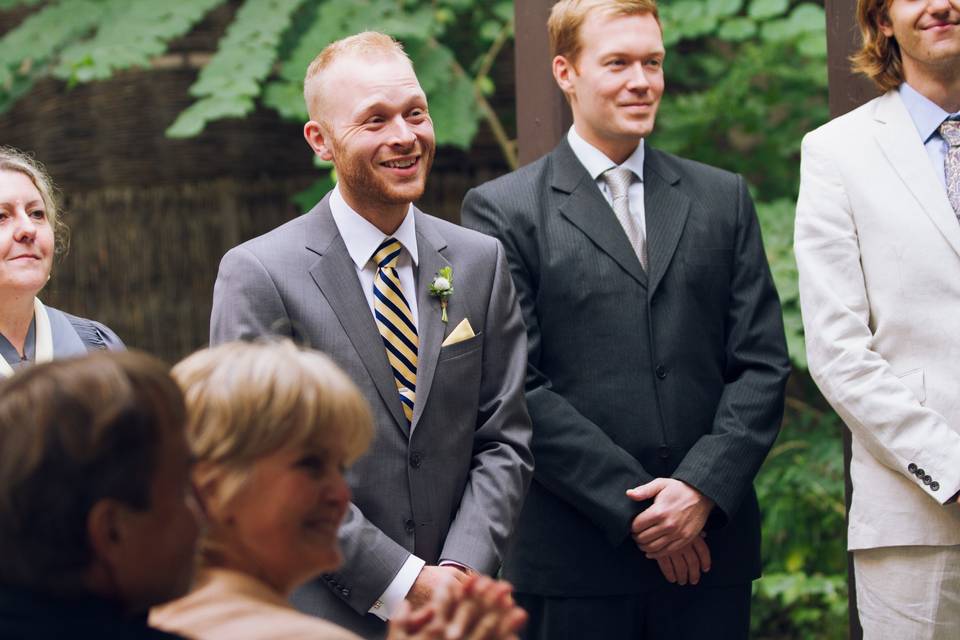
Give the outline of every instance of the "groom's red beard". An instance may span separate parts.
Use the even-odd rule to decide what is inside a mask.
[[[405,204],[415,202],[422,196],[435,154],[435,145],[431,142],[418,139],[410,148],[396,151],[395,156],[419,154],[418,162],[419,166],[415,176],[401,180],[392,180],[384,173],[379,172],[372,161],[348,150],[337,140],[331,138],[330,145],[333,152],[338,181],[346,187],[354,197],[373,203],[392,205]]]

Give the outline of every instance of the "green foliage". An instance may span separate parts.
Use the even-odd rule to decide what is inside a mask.
[[[44,7],[24,20],[19,26],[0,37],[0,112],[6,110],[18,99],[27,93],[37,80],[49,74],[56,57],[65,46],[88,33],[100,20],[104,9],[103,2],[96,0],[64,0]]]
[[[158,2],[154,0],[103,0],[102,4],[102,17],[93,36],[73,43],[62,51],[59,62],[53,72],[55,76],[75,83],[109,78],[115,71],[126,68],[148,66],[151,60],[165,51],[169,40],[186,33],[211,9],[223,0],[192,0],[185,2]]]
[[[844,427],[836,416],[795,400],[790,405],[780,439],[771,452],[755,484],[763,513],[764,559],[765,576],[754,584],[753,636],[760,638],[808,638],[817,640],[846,637],[846,557],[843,532],[845,528],[844,482],[841,431]],[[812,391],[812,382],[803,377],[802,384]]]
[[[197,81],[190,89],[190,94],[200,99],[179,115],[166,133],[172,137],[191,137],[200,133],[208,122],[224,117],[244,117],[255,108],[255,98],[261,93],[261,85],[271,71],[282,36],[289,26],[294,13],[304,0],[247,0],[240,9],[220,43],[216,54],[202,71]]]
[[[302,122],[308,116],[302,97],[302,82],[307,65],[326,44],[341,37],[367,29],[383,30],[405,43],[414,61],[434,119],[438,144],[468,149],[482,119],[495,120],[497,116],[486,101],[496,90],[489,73],[497,54],[512,35],[513,4],[508,0],[485,2],[474,0],[316,0],[243,0],[214,57],[202,70],[190,93],[198,100],[181,113],[166,133],[173,138],[198,136],[208,123],[221,118],[243,117],[251,113],[259,99],[282,116]],[[73,84],[105,79],[120,69],[147,66],[166,51],[170,42],[188,32],[205,14],[228,0],[180,0],[171,3],[152,0],[67,0],[42,2],[38,0],[1,0],[0,8],[44,4],[38,11],[0,40],[0,112],[8,108],[40,78],[51,75]],[[512,146],[498,122],[491,123],[509,160]]]

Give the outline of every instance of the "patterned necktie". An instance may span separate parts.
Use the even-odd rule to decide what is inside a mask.
[[[945,161],[945,181],[949,200],[956,214],[960,219],[960,120],[954,119],[947,119],[940,125],[939,132],[948,145]]]
[[[376,322],[386,350],[388,360],[392,368],[402,407],[409,426],[412,422],[415,399],[418,352],[418,335],[410,307],[404,295],[396,268],[402,245],[395,238],[387,238],[378,248],[372,258],[377,267],[374,279],[374,313]]]
[[[645,231],[631,213],[629,207],[628,191],[635,174],[629,169],[621,167],[616,167],[605,172],[602,176],[610,191],[612,199],[612,207],[617,218],[624,230],[644,270],[647,268],[647,257],[645,235]]]

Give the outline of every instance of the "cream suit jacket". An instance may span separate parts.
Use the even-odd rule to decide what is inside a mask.
[[[824,395],[854,435],[851,474],[854,488],[849,520],[848,546],[850,550],[903,545],[960,545],[960,506],[945,503],[960,489],[960,226],[898,91],[892,91],[806,135],[802,145],[801,182],[795,229],[795,246],[809,370]]]

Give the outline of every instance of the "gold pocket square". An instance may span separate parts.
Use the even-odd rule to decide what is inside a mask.
[[[466,340],[475,336],[475,334],[470,324],[468,319],[464,318],[455,328],[442,343],[441,347],[447,347]]]

